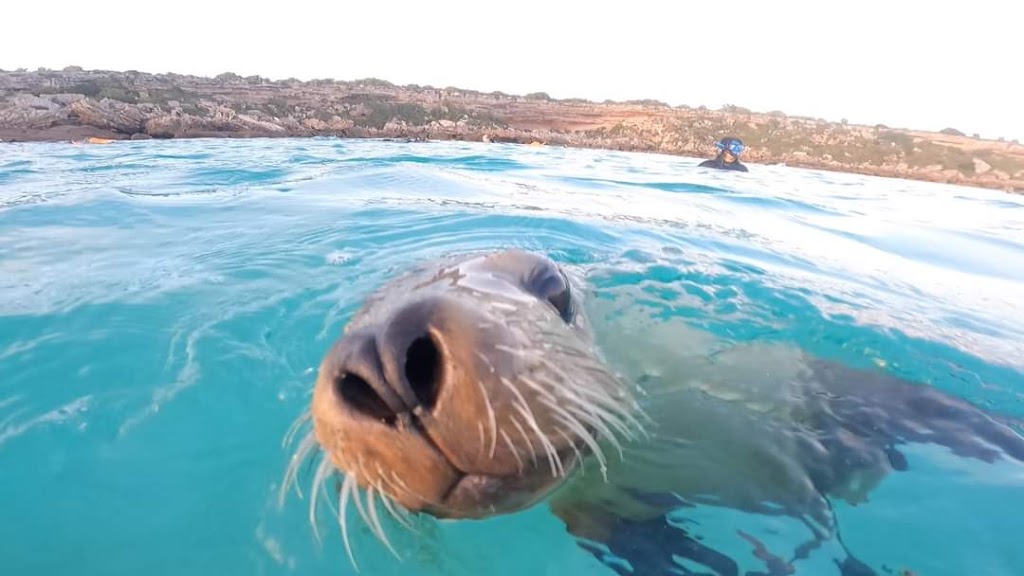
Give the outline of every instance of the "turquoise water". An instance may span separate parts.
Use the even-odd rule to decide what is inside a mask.
[[[414,262],[456,251],[516,247],[539,251],[590,274],[595,291],[642,285],[638,306],[677,317],[730,341],[785,341],[844,364],[876,368],[935,387],[1001,414],[1024,418],[1024,198],[991,191],[763,166],[741,175],[697,170],[693,159],[622,153],[500,145],[299,139],[131,142],[108,146],[21,144],[0,146],[0,573],[9,575],[352,574],[335,525],[323,522],[318,543],[307,519],[307,500],[292,496],[278,509],[277,492],[289,455],[280,443],[294,417],[306,406],[319,359],[368,291]],[[931,445],[908,447],[909,471],[890,474],[862,507],[835,503],[845,546],[879,573],[1006,575],[1024,573],[1018,541],[1024,502],[1024,465],[1011,459],[992,463],[961,459]],[[559,520],[540,505],[522,514],[476,523],[425,524],[420,539],[399,539],[408,558],[396,561],[363,530],[353,536],[363,574],[614,574],[569,538]],[[703,508],[698,514],[708,531],[745,529],[767,541],[786,540],[785,527],[774,520]],[[838,574],[829,556],[811,556],[797,573]]]

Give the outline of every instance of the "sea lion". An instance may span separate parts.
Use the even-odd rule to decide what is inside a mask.
[[[791,558],[836,539],[838,531],[827,497],[859,501],[891,471],[907,467],[897,446],[906,442],[932,442],[971,458],[1024,460],[1024,439],[1003,420],[928,386],[826,362],[786,346],[761,344],[714,352],[714,339],[677,321],[655,321],[627,299],[585,301],[578,283],[559,265],[543,255],[512,250],[455,257],[424,265],[387,283],[369,296],[322,359],[308,412],[301,414],[289,436],[295,438],[300,425],[311,424],[289,466],[282,491],[292,484],[299,464],[314,454],[322,457],[313,481],[316,487],[334,473],[343,477],[338,492],[342,535],[351,558],[344,511],[350,502],[386,544],[375,500],[400,521],[406,512],[446,519],[479,519],[523,510],[549,498],[551,508],[583,546],[613,569],[635,574],[688,573],[672,556],[685,558],[721,574],[741,574],[738,561],[666,521],[672,511],[702,503],[755,513],[790,517],[805,524],[812,537]],[[747,574],[789,574],[793,565],[748,536],[766,570]],[[876,573],[848,553],[837,563],[844,576]],[[596,338],[588,318],[597,316],[617,327]]]

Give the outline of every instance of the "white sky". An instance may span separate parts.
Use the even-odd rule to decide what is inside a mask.
[[[651,1],[514,0],[506,2],[457,0],[383,1],[279,0],[222,1],[8,0],[0,17],[0,69],[77,66],[91,68],[214,75],[225,71],[274,78],[381,78],[395,82],[524,93],[543,90],[555,97],[586,97],[594,100],[652,98],[674,104],[718,106],[729,103],[759,111],[780,110],[792,114],[933,130],[951,127],[985,136],[1024,139],[1024,113],[1020,105],[1023,4],[1015,0],[915,0],[811,1],[797,0]]]

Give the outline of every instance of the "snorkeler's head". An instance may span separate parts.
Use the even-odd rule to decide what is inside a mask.
[[[726,153],[738,159],[746,147],[740,139],[733,137],[726,137],[716,142],[716,147],[722,155]]]

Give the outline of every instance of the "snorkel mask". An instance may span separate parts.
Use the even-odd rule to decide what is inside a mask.
[[[717,149],[721,152],[728,150],[730,153],[738,158],[745,149],[745,145],[739,139],[733,138],[725,138],[715,143]]]

